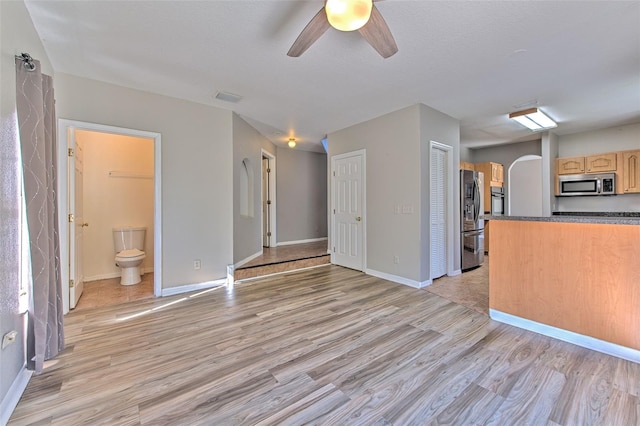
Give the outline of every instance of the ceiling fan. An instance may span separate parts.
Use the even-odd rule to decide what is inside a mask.
[[[325,5],[311,20],[303,30],[293,44],[286,55],[293,57],[298,57],[303,53],[332,26],[340,31],[351,31],[358,30],[365,39],[383,58],[387,58],[395,54],[398,50],[397,46],[389,28],[381,14],[373,2],[378,0],[325,0]]]

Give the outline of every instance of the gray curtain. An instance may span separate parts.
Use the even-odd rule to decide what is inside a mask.
[[[27,338],[27,367],[38,373],[42,372],[44,361],[55,356],[64,348],[63,313],[57,203],[56,205],[57,174],[55,109],[52,77],[42,74],[39,61],[33,61],[35,69],[29,70],[22,59],[16,59],[16,100],[22,160],[28,234],[32,285],[31,289]]]

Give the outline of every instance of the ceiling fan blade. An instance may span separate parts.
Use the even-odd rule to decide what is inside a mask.
[[[359,29],[360,33],[375,50],[385,59],[390,57],[395,54],[398,50],[396,43],[386,22],[377,8],[374,3],[372,8],[370,20],[363,27]]]
[[[293,44],[287,54],[289,57],[298,57],[303,53],[316,41],[323,35],[330,26],[326,14],[324,6],[312,19],[303,30]]]

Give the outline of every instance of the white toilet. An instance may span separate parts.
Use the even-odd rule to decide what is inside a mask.
[[[121,285],[134,285],[141,282],[141,273],[140,266],[145,258],[144,248],[146,232],[146,227],[124,227],[122,228],[113,228],[113,234],[114,246],[116,254],[115,259],[116,265],[121,268]]]

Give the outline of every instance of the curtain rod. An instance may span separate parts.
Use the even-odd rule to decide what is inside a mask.
[[[24,68],[28,71],[34,71],[36,68],[35,62],[34,64],[33,59],[28,53],[23,53],[20,55],[15,55],[15,58],[23,61],[24,63],[23,64]]]

